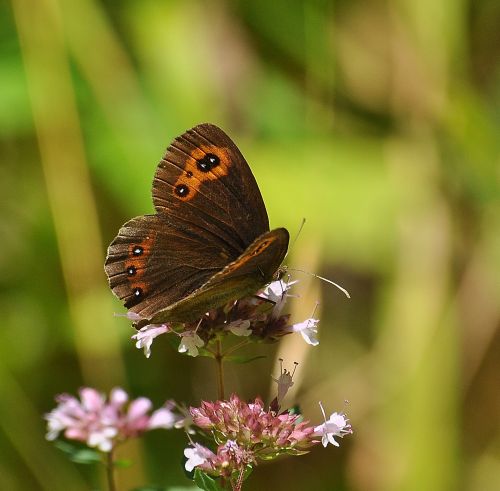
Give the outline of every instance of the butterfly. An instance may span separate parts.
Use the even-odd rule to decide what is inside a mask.
[[[288,249],[289,233],[284,227],[269,231],[269,221],[261,194],[249,166],[233,141],[217,126],[205,123],[196,126],[179,136],[172,142],[158,166],[154,177],[152,191],[155,214],[136,217],[124,224],[108,248],[105,267],[110,287],[115,295],[122,300],[137,328],[150,324],[159,324],[167,322],[193,322],[203,317],[206,312],[255,293],[275,277]]]

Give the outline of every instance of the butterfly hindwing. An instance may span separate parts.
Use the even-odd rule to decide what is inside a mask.
[[[265,284],[272,280],[275,273],[278,269],[286,253],[289,239],[288,231],[283,228],[278,228],[264,234],[257,238],[245,251],[242,255],[207,280],[199,289],[163,310],[156,313],[151,319],[137,323],[137,328],[150,323],[156,324],[164,322],[194,320],[198,319],[215,304],[223,305],[231,300],[235,300],[254,293]]]
[[[178,221],[174,226],[163,217],[155,215],[134,218],[121,227],[118,235],[109,247],[105,267],[112,290],[124,303],[129,310],[147,318],[163,308],[188,295],[215,274],[226,266],[229,261],[236,259],[235,255],[230,255],[223,243],[207,242],[201,230],[194,227],[180,227]]]

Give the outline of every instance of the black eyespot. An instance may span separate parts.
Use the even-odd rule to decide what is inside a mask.
[[[175,192],[178,196],[183,197],[187,196],[189,193],[189,187],[183,184],[179,184],[179,185],[175,187]]]
[[[127,275],[130,276],[134,276],[136,274],[137,270],[135,266],[133,265],[127,267]]]
[[[143,294],[143,290],[139,287],[135,287],[133,291],[134,296],[136,299],[140,299],[141,298]]]
[[[193,172],[191,171],[187,171],[186,174],[187,177],[189,178],[193,176]]]
[[[204,172],[208,172],[218,165],[219,165],[220,161],[219,157],[211,153],[207,153],[205,156],[197,161],[197,166],[200,171]]]
[[[143,247],[139,246],[134,246],[134,247],[132,251],[134,256],[138,256],[142,255],[144,250]]]

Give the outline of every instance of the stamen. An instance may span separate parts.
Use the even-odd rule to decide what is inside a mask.
[[[319,402],[319,405],[321,409],[321,411],[323,415],[325,423],[327,422],[326,415],[322,404],[320,400]]]
[[[319,305],[319,301],[316,301],[314,308],[310,317],[311,319],[314,318],[314,315]]]
[[[203,318],[201,318],[199,322],[194,331],[194,332],[196,335],[197,331],[201,324],[203,320]]]

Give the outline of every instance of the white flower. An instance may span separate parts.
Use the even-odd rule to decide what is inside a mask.
[[[314,429],[314,436],[322,436],[321,440],[324,447],[326,447],[329,443],[338,447],[339,443],[334,438],[335,436],[342,437],[347,434],[352,434],[352,428],[344,414],[335,412],[331,414],[330,418],[326,421],[326,415],[321,402],[319,403],[325,422]]]
[[[63,411],[56,408],[52,411],[46,415],[47,423],[48,428],[47,429],[46,439],[50,441],[55,440],[59,435],[59,433],[67,427],[69,418],[66,417]]]
[[[293,378],[294,373],[298,363],[295,362],[295,367],[293,373],[282,368],[283,361],[284,360],[280,359],[280,375],[277,379],[273,377],[271,378],[278,384],[278,388],[277,401],[279,406],[290,388],[294,385]]]
[[[317,326],[320,320],[312,318],[309,318],[302,322],[293,325],[289,328],[290,332],[299,332],[302,336],[306,343],[316,347],[319,343],[317,336],[318,331]]]
[[[187,472],[192,472],[194,468],[206,462],[209,458],[213,456],[213,453],[208,449],[199,444],[194,443],[194,447],[189,447],[184,450],[184,456],[188,459],[185,464],[185,468]]]
[[[299,281],[292,281],[288,283],[282,280],[278,280],[269,284],[259,296],[267,299],[274,304],[272,312],[272,318],[278,318],[281,314],[281,312],[285,304],[287,298],[291,296],[287,292],[292,285]]]
[[[114,316],[117,317],[125,317],[132,321],[138,321],[142,319],[142,317],[138,314],[134,312],[130,311],[124,314],[122,313],[114,313]]]
[[[240,319],[233,322],[226,326],[226,329],[230,331],[237,336],[249,336],[252,332],[250,328],[250,322],[248,319],[244,320]]]
[[[187,408],[183,406],[177,405],[177,409],[179,410],[181,414],[174,424],[174,428],[179,429],[183,429],[187,433],[193,435],[197,432],[192,428],[193,420],[191,414]]]
[[[203,340],[193,331],[187,331],[181,334],[181,341],[177,350],[181,353],[187,352],[189,356],[197,357],[198,353],[198,348],[202,347],[204,344]]]
[[[108,452],[112,449],[113,445],[113,438],[117,435],[118,431],[115,427],[105,427],[93,432],[88,436],[87,443],[88,447],[96,447],[100,450],[104,452]]]
[[[155,338],[160,335],[169,331],[170,327],[166,324],[150,324],[140,329],[137,333],[131,337],[136,340],[136,347],[140,349],[142,348],[146,357],[149,358],[151,354],[151,346]]]

